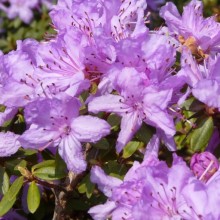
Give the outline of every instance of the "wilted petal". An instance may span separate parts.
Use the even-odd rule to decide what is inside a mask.
[[[79,140],[83,142],[95,142],[102,138],[110,133],[110,125],[105,121],[96,117],[88,116],[79,116],[73,120],[71,126],[74,131],[74,136]]]
[[[110,197],[112,194],[112,189],[117,186],[118,186],[123,183],[122,182],[120,179],[106,175],[103,170],[99,167],[98,166],[94,166],[91,170],[91,180],[92,182],[97,184],[99,189],[108,197]]]
[[[0,135],[0,157],[6,157],[11,155],[17,152],[17,151],[21,145],[18,140],[19,135],[13,134],[15,133],[9,132],[5,133],[1,132]]]

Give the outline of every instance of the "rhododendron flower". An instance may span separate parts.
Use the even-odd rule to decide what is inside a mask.
[[[56,96],[60,93],[65,93],[71,96],[77,95],[81,92],[89,87],[90,85],[89,81],[85,79],[84,71],[85,67],[83,63],[85,56],[83,52],[83,46],[86,46],[85,40],[76,33],[69,31],[59,35],[56,40],[52,40],[41,44],[38,49],[38,54],[40,58],[40,61],[38,61],[38,69],[36,69],[36,73],[42,77],[41,87],[43,87],[45,93],[49,96]]]
[[[5,157],[10,156],[18,151],[19,147],[21,147],[21,145],[19,141],[18,142],[19,135],[17,135],[11,132],[5,132],[7,133],[0,132],[0,155],[1,157]]]
[[[193,171],[196,177],[200,179],[202,181],[207,182],[219,168],[219,163],[217,159],[214,155],[209,152],[204,152],[199,154],[197,153],[192,156],[190,164],[190,167]]]
[[[170,31],[180,42],[182,44],[190,48],[193,54],[199,57],[204,57],[212,52],[217,51],[219,52],[220,38],[220,24],[215,21],[215,17],[203,18],[203,8],[202,1],[192,0],[188,5],[184,7],[182,17],[179,13],[176,7],[172,2],[168,2],[166,5],[161,8],[160,14],[165,20],[168,27]]]
[[[108,218],[112,218],[113,220],[120,219],[132,219],[132,210],[133,208],[140,198],[146,179],[146,175],[145,170],[142,170],[142,167],[146,166],[146,167],[157,164],[158,162],[157,156],[158,152],[159,139],[155,135],[151,140],[147,147],[147,149],[143,163],[141,165],[139,162],[135,161],[131,169],[127,173],[122,181],[114,177],[108,176],[104,173],[100,167],[94,166],[91,171],[91,181],[97,184],[99,189],[108,197],[107,203],[93,207],[89,210],[89,214],[96,220],[103,220]],[[137,172],[140,168],[141,172]]]
[[[147,28],[145,25],[144,16],[144,12],[147,5],[145,0],[129,1],[131,0],[120,1],[116,0],[112,1],[107,0],[105,1],[100,1],[96,2],[88,0],[83,2],[79,1],[63,1],[59,0],[57,5],[53,9],[50,14],[50,15],[55,26],[59,31],[73,27],[80,31],[83,35],[87,36],[89,41],[93,42],[93,36],[101,33],[113,38],[116,42],[129,36],[136,37],[146,32]]]
[[[95,183],[97,183],[99,188],[109,198],[105,204],[92,207],[89,211],[90,215],[96,220],[103,220],[109,218],[114,220],[119,219],[131,220],[172,219],[184,219],[188,220],[193,219],[217,219],[220,217],[220,213],[217,207],[219,199],[218,185],[220,181],[219,170],[205,183],[196,178],[185,162],[179,157],[174,155],[172,166],[168,167],[164,161],[159,161],[156,154],[159,143],[158,137],[154,136],[148,145],[144,160],[142,163],[134,162],[133,166],[125,176],[123,181],[108,176],[105,178],[102,170],[98,167],[94,167],[91,172],[91,180]],[[114,184],[110,185],[110,180]],[[210,168],[208,165],[206,168]]]
[[[58,146],[59,153],[67,164],[68,169],[74,172],[79,173],[86,169],[86,163],[83,154],[81,144],[80,142],[95,142],[110,133],[110,127],[107,122],[98,118],[90,116],[79,116],[80,102],[75,98],[67,98],[62,100],[54,99],[45,99],[33,102],[28,105],[25,110],[25,117],[28,124],[30,124],[30,128],[20,136],[19,140],[23,148],[34,148],[42,150],[50,146]]]
[[[9,0],[5,2],[11,3],[9,7],[4,6],[1,2],[0,4],[0,8],[4,10],[7,14],[7,16],[11,19],[13,19],[18,16],[20,17],[20,19],[26,23],[29,23],[33,17],[33,14],[32,9],[37,6],[38,2],[38,0],[34,0],[30,1],[26,0]]]
[[[220,108],[220,80],[219,73],[220,57],[218,56],[214,58],[210,57],[205,60],[204,61],[204,65],[198,64],[196,62],[192,55],[191,56],[188,50],[183,50],[183,52],[181,62],[182,68],[179,73],[179,74],[184,76],[185,77],[185,81],[191,88],[192,93],[196,98],[210,107],[215,108]]]
[[[3,56],[2,62],[4,67],[1,71],[2,73],[0,77],[0,93],[1,91],[0,103],[7,106],[12,108],[15,107],[22,107],[39,95],[35,94],[36,87],[40,84],[39,76],[34,75],[34,71],[36,66],[36,57],[33,55],[36,51],[38,46],[38,42],[34,40],[29,39],[17,42],[17,51],[12,51],[8,54]]]
[[[173,122],[171,118],[166,111],[167,106],[172,96],[172,90],[160,90],[156,87],[151,85],[147,85],[148,81],[145,74],[137,72],[134,68],[124,68],[118,77],[115,87],[119,94],[117,95],[110,94],[94,98],[89,104],[88,107],[89,111],[96,113],[100,111],[112,112],[116,113],[122,117],[121,126],[121,130],[118,138],[116,148],[119,153],[125,145],[130,141],[135,133],[141,126],[142,122],[146,123],[161,129],[169,136],[173,136],[175,133]]]
[[[51,4],[53,0],[12,0],[1,0],[0,3],[0,10],[3,10],[7,15],[9,19],[15,19],[13,18],[19,17],[24,23],[29,24],[31,21],[33,17],[33,9],[37,8],[39,5],[40,4],[44,4],[48,6],[46,7],[51,7]]]

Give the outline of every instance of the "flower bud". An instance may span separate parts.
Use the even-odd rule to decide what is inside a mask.
[[[214,155],[209,152],[204,152],[202,153],[197,153],[192,156],[190,164],[190,168],[191,168],[195,176],[200,180],[204,182],[207,182],[219,168],[219,163],[217,159]]]

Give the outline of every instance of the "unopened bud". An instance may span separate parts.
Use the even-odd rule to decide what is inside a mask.
[[[209,152],[204,152],[202,153],[197,153],[192,156],[190,164],[190,167],[194,173],[196,177],[200,180],[204,182],[207,182],[219,168],[219,163],[217,159],[214,155]]]

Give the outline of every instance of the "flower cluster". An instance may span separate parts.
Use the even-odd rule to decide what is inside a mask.
[[[165,21],[167,26],[151,31],[146,24],[150,23],[146,14],[148,10],[156,9],[163,1],[131,0],[103,0],[93,1],[89,0],[79,1],[59,0],[50,13],[56,34],[46,41],[38,42],[32,39],[17,42],[17,49],[5,55],[0,54],[0,104],[6,108],[0,115],[1,125],[19,114],[23,114],[27,129],[21,134],[15,134],[10,130],[0,133],[0,156],[5,157],[12,155],[21,147],[25,149],[36,149],[40,152],[48,148],[56,149],[67,165],[67,169],[77,174],[87,170],[87,153],[85,147],[86,143],[95,143],[103,138],[116,133],[115,150],[119,156],[128,144],[132,140],[143,125],[151,128],[154,134],[147,146],[143,162],[135,161],[123,180],[106,175],[98,165],[91,168],[91,181],[109,198],[105,204],[96,206],[88,211],[95,220],[110,219],[220,219],[218,204],[220,197],[217,189],[219,184],[219,163],[213,154],[209,152],[193,155],[189,167],[183,159],[174,153],[172,166],[168,166],[165,161],[157,159],[161,142],[170,151],[176,151],[180,131],[185,138],[197,136],[199,129],[191,136],[180,126],[183,121],[189,123],[189,134],[195,127],[193,117],[205,113],[205,119],[211,120],[213,115],[220,111],[220,79],[219,75],[220,57],[220,24],[212,17],[204,19],[202,1],[194,0],[185,6],[181,16],[174,4],[170,2],[161,8],[160,15]],[[1,3],[2,10],[6,9],[10,17],[19,15],[26,23],[31,20],[31,9],[38,5],[39,1],[23,1],[21,14],[13,9],[15,1],[11,1],[11,5],[7,8]],[[203,106],[193,115],[192,110],[187,109],[190,119],[186,119],[182,110],[191,97]],[[116,115],[121,119],[119,132],[115,132],[106,119],[110,115]],[[219,139],[218,128],[208,133],[205,148],[213,137]]]
[[[18,17],[24,22],[28,24],[33,18],[33,10],[35,9],[39,9],[41,6],[41,5],[45,5],[46,7],[51,8],[53,0],[11,0],[0,0],[0,10],[4,11],[9,19],[13,19],[17,17]]]
[[[202,153],[193,157],[191,163],[192,171],[180,157],[174,155],[172,166],[168,167],[166,163],[158,160],[158,155],[159,140],[155,135],[148,145],[143,162],[134,162],[132,167],[125,176],[123,181],[107,175],[98,166],[92,168],[91,175],[91,180],[95,183],[97,183],[99,188],[108,198],[105,204],[92,207],[89,211],[93,218],[99,220],[110,218],[113,219],[134,219],[136,220],[149,219],[218,219],[220,214],[216,206],[220,200],[218,189],[220,179],[219,170],[219,162],[211,153],[207,152]],[[192,173],[194,172],[196,176]]]

